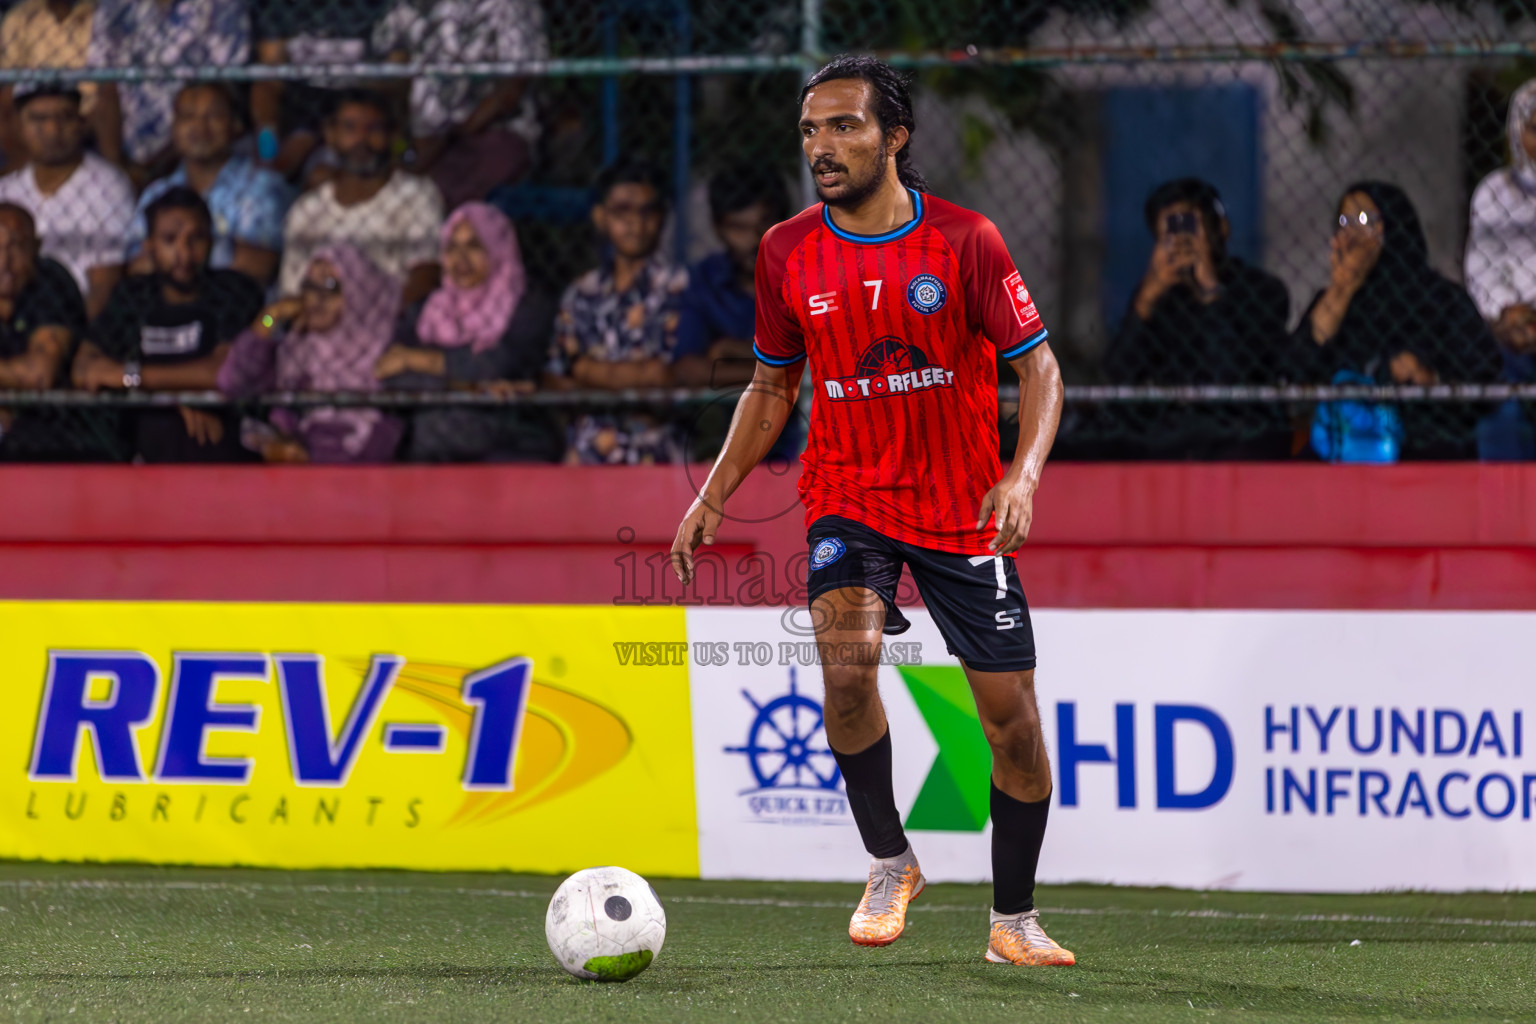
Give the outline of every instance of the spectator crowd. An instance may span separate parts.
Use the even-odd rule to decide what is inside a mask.
[[[708,182],[709,213],[724,250],[688,268],[671,261],[662,240],[673,198],[655,167],[623,159],[601,170],[591,192],[590,222],[602,249],[596,266],[553,294],[525,266],[516,226],[491,199],[533,167],[541,126],[526,80],[419,76],[397,90],[341,78],[256,82],[244,90],[213,82],[29,80],[0,94],[0,389],[70,388],[93,392],[220,390],[235,402],[226,408],[0,408],[0,458],[165,461],[519,460],[606,464],[676,461],[698,455],[699,432],[662,411],[618,408],[560,415],[541,406],[446,406],[403,413],[365,407],[243,410],[238,401],[270,392],[617,390],[741,385],[751,378],[755,255],[766,229],[793,211],[783,177],[758,164],[724,168]],[[1124,384],[1536,382],[1536,82],[1513,96],[1508,119],[1509,166],[1486,179],[1474,194],[1463,287],[1434,270],[1411,197],[1387,181],[1361,181],[1345,189],[1318,239],[1329,247],[1331,273],[1293,327],[1286,283],[1226,252],[1231,226],[1216,188],[1193,177],[1164,183],[1145,202],[1152,258],[1103,356],[1103,377]],[[49,68],[509,61],[548,55],[538,0],[352,0],[346,5],[226,0],[21,0],[0,21],[0,68]],[[1331,403],[1306,416],[1276,404],[1170,404],[1116,455],[1163,458],[1290,458],[1308,447],[1323,458],[1536,458],[1527,403],[1385,406]],[[798,439],[791,429],[777,453],[792,456]]]
[[[1105,352],[1104,376],[1118,384],[1207,385],[1319,384],[1420,386],[1536,382],[1536,84],[1533,80],[1512,96],[1507,119],[1508,166],[1489,175],[1473,193],[1462,286],[1432,268],[1418,212],[1405,190],[1385,181],[1358,181],[1342,190],[1327,234],[1330,276],[1289,331],[1289,291],[1281,279],[1226,252],[1231,226],[1216,188],[1193,177],[1165,183],[1150,193],[1143,212],[1154,243],[1146,272]],[[1116,456],[1185,459],[1274,459],[1307,453],[1334,461],[1482,458],[1499,460],[1536,459],[1529,403],[1511,399],[1497,406],[1474,402],[1322,403],[1302,425],[1284,405],[1251,403],[1169,404],[1111,449]]]

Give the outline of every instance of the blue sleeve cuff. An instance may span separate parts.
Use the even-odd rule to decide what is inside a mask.
[[[1004,359],[1011,360],[1025,354],[1046,341],[1048,336],[1048,330],[1042,329],[1039,332],[1012,348],[1004,350],[1001,354]]]
[[[753,350],[757,359],[771,366],[788,366],[805,359],[805,353],[803,352],[788,358],[784,358],[766,355],[754,341]]]

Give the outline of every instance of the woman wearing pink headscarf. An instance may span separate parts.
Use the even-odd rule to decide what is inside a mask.
[[[399,282],[350,244],[339,244],[318,251],[306,271],[299,297],[285,298],[267,308],[236,340],[218,375],[219,388],[231,397],[247,397],[269,391],[374,391],[380,389],[372,369],[391,341],[399,306]],[[247,420],[242,430],[243,440],[269,461],[374,462],[390,460],[403,432],[401,421],[372,408],[277,409],[268,424]]]
[[[402,331],[406,342],[388,347],[373,371],[388,387],[430,390],[486,387],[497,381],[499,391],[531,392],[543,365],[554,314],[553,304],[538,291],[530,289],[513,225],[499,210],[481,201],[462,205],[445,220],[440,237],[443,284],[426,299],[416,320]],[[519,410],[444,410],[424,411],[415,415],[408,457],[414,461],[463,461],[490,457],[558,460],[559,433],[544,414]]]

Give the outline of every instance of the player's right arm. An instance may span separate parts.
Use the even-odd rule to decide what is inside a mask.
[[[700,543],[712,544],[722,519],[725,502],[756,465],[768,454],[794,410],[804,364],[803,360],[787,366],[775,366],[759,361],[753,378],[738,402],[725,443],[708,477],[681,523],[671,550],[672,565],[677,576],[685,586],[691,582],[695,569],[693,555]]]
[[[802,329],[785,300],[785,223],[768,231],[759,247],[755,283],[756,326],[753,349],[758,359],[753,378],[737,404],[726,441],[705,483],[681,523],[670,554],[674,572],[686,587],[694,577],[694,552],[701,543],[712,544],[723,516],[724,504],[750,472],[766,456],[795,409],[806,354]]]

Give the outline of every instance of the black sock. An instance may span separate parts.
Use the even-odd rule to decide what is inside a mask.
[[[844,780],[850,808],[867,851],[875,858],[897,857],[909,846],[894,799],[892,776],[892,747],[888,728],[875,743],[860,753],[847,754],[832,750]]]
[[[1038,859],[1046,829],[1050,796],[1038,802],[1022,802],[1004,793],[992,782],[990,800],[992,826],[992,862],[994,881],[994,908],[999,914],[1010,915],[1034,909],[1033,897]]]

